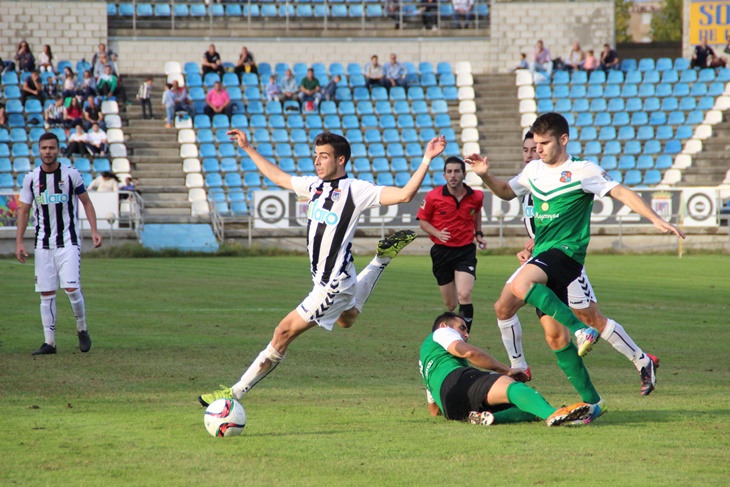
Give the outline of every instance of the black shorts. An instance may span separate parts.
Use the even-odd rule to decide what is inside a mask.
[[[450,247],[436,244],[432,246],[430,253],[432,260],[432,271],[437,280],[438,285],[441,286],[451,283],[454,279],[454,273],[458,271],[467,273],[475,276],[477,262],[476,253],[476,245],[472,243],[465,246],[459,247]]]
[[[568,286],[581,275],[583,266],[560,250],[554,248],[543,252],[532,258],[527,263],[533,264],[539,267],[547,274],[548,280],[546,286],[557,295],[562,302],[568,305]],[[544,314],[541,310],[536,309],[537,316],[541,318]]]
[[[496,373],[483,371],[470,367],[465,367],[454,370],[446,377],[442,384],[440,393],[443,412],[446,419],[455,420],[465,420],[471,411],[481,411],[488,406],[486,399],[487,395],[494,384],[503,375]]]

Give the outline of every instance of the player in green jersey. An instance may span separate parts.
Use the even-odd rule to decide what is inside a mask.
[[[614,181],[595,163],[568,156],[567,149],[569,127],[565,118],[556,113],[547,113],[538,117],[531,129],[540,159],[530,162],[520,174],[508,182],[497,179],[490,174],[487,159],[475,154],[466,160],[494,194],[506,201],[531,192],[534,198],[535,242],[533,256],[511,281],[510,290],[515,297],[534,306],[567,327],[576,335],[581,356],[588,352],[598,338],[598,331],[588,327],[578,320],[565,303],[569,284],[580,276],[590,238],[590,219],[594,195],[604,196],[608,195],[620,201],[640,215],[650,220],[661,231],[684,239],[684,234],[673,225],[665,221],[644,202],[636,193]]]
[[[587,423],[592,414],[593,406],[586,403],[579,403],[558,409],[551,406],[538,392],[520,382],[528,379],[521,369],[512,369],[496,360],[483,350],[467,343],[469,335],[465,318],[447,311],[436,318],[431,333],[421,346],[419,366],[426,387],[430,413],[435,416],[441,413],[449,420],[467,420],[472,423],[485,425],[525,421],[545,420],[548,426],[557,426],[570,422]],[[494,371],[489,373],[479,368]]]

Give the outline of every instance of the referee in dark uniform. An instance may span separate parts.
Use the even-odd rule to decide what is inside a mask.
[[[429,235],[434,244],[430,252],[433,265],[433,273],[437,280],[445,305],[449,311],[454,311],[458,303],[460,313],[464,318],[470,330],[474,311],[471,297],[477,264],[475,238],[481,250],[487,246],[481,228],[483,192],[474,190],[464,183],[465,173],[465,163],[460,158],[450,157],[445,162],[444,175],[447,184],[435,188],[426,195],[417,215],[420,222],[420,228]]]

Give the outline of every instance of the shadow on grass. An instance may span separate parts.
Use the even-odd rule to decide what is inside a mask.
[[[658,423],[671,423],[684,422],[688,420],[699,420],[714,417],[722,418],[730,416],[730,409],[715,409],[702,411],[688,410],[640,410],[634,411],[614,410],[610,410],[603,416],[597,419],[589,427],[598,427],[620,425]]]

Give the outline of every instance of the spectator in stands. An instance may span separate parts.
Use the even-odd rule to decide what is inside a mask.
[[[119,187],[119,190],[124,191],[135,191],[135,186],[136,188],[137,181],[130,176],[126,176],[124,184]]]
[[[390,63],[386,64],[383,69],[386,80],[386,85],[388,88],[396,86],[406,87],[407,85],[406,77],[407,73],[405,66],[398,62],[396,54],[392,53],[390,56]]]
[[[46,83],[43,87],[43,94],[45,100],[55,100],[60,93],[54,77],[52,75],[46,79]]]
[[[13,61],[7,60],[3,60],[1,56],[0,59],[0,72],[3,73],[8,72],[15,71],[15,64]]]
[[[471,18],[474,4],[474,0],[452,0],[453,7],[454,11],[454,15],[455,27],[458,29],[464,28],[468,28]]]
[[[104,156],[108,149],[108,141],[106,133],[100,129],[99,123],[93,123],[91,130],[87,134],[86,144],[88,152],[93,155]]]
[[[228,91],[223,89],[220,81],[216,81],[214,84],[213,89],[209,90],[206,96],[205,114],[212,118],[216,114],[223,113],[230,118],[232,115],[232,107]]]
[[[600,68],[607,72],[612,69],[619,69],[619,63],[620,61],[617,55],[615,50],[611,48],[609,44],[604,44],[602,54],[601,52]]]
[[[432,29],[433,30],[438,30],[438,26],[436,24],[438,5],[438,0],[421,0],[421,5],[420,10],[422,14],[422,21],[423,29],[426,30]]]
[[[0,127],[6,127],[7,123],[7,117],[6,108],[4,103],[0,103]]]
[[[533,77],[536,73],[540,73],[550,78],[553,67],[552,59],[549,50],[544,45],[543,40],[538,40],[533,55],[533,59],[530,65],[530,70],[533,74]]]
[[[110,65],[106,53],[101,53],[98,58],[96,62],[93,66],[93,74],[98,83],[100,77],[105,74],[105,68]],[[113,71],[113,65],[112,67],[112,73]]]
[[[42,72],[54,72],[53,63],[53,56],[52,51],[50,45],[44,45],[43,51],[39,56],[39,70]]]
[[[103,53],[107,59],[111,59],[112,57],[116,57],[116,54],[111,50],[107,50],[106,44],[102,43],[99,43],[97,52],[93,54],[91,61],[91,66],[94,67],[99,59],[99,58]]]
[[[73,154],[87,155],[88,154],[86,142],[87,142],[87,134],[83,130],[81,124],[75,126],[75,132],[69,136],[67,146],[64,151],[64,155],[68,157]]]
[[[395,21],[395,29],[400,29],[401,25],[401,0],[386,0],[385,11],[386,15]]]
[[[165,86],[165,90],[163,94],[162,100],[162,104],[165,109],[166,115],[166,128],[171,128],[173,119],[175,114],[175,96],[173,92],[173,85],[168,82]]]
[[[103,75],[99,77],[97,84],[99,94],[106,99],[110,97],[116,97],[119,93],[119,82],[118,77],[114,74],[110,65],[106,65],[105,70]]]
[[[190,117],[194,117],[196,113],[195,107],[188,95],[184,86],[180,86],[178,81],[175,79],[172,83],[172,94],[174,102],[174,111],[184,111],[188,113]]]
[[[88,130],[92,128],[93,124],[99,124],[102,130],[106,130],[106,125],[104,121],[104,115],[101,110],[100,106],[96,103],[96,99],[93,95],[89,95],[87,99],[87,103],[84,110],[85,129]]]
[[[21,88],[21,101],[24,105],[27,99],[36,99],[43,103],[43,84],[38,71],[33,71],[30,77],[27,78]]]
[[[520,59],[514,70],[523,69],[529,69],[529,64],[527,60],[527,56],[526,53],[520,53]]]
[[[285,72],[285,76],[281,79],[280,86],[282,93],[282,101],[294,99],[299,90],[299,86],[296,79],[295,79],[291,70],[287,69]]]
[[[75,75],[70,67],[64,67],[64,80],[62,94],[65,98],[72,97],[76,94],[76,86]]]
[[[29,46],[26,41],[21,41],[18,46],[16,54],[14,58],[17,64],[18,71],[31,72],[35,70],[35,59],[33,55]]]
[[[77,95],[81,96],[83,99],[87,99],[91,95],[96,95],[96,90],[97,86],[96,81],[92,75],[91,71],[85,70],[82,78],[77,85],[76,90]]]
[[[147,77],[145,81],[141,84],[136,97],[139,101],[143,112],[143,119],[152,119],[154,118],[151,100],[151,89],[153,82],[153,77]],[[150,111],[148,116],[147,111]]]
[[[373,86],[386,86],[387,81],[385,78],[383,68],[378,62],[378,55],[373,55],[370,62],[365,65],[364,71],[364,75],[366,79],[366,84],[369,89]]]
[[[119,180],[115,173],[108,171],[102,171],[98,177],[94,179],[87,189],[91,191],[104,192],[118,192],[119,188]]]
[[[586,57],[584,52],[580,46],[579,42],[575,41],[572,46],[572,48],[567,57],[564,63],[564,67],[569,71],[577,70],[582,69],[585,58]]]
[[[586,57],[583,64],[583,70],[589,73],[593,71],[599,67],[599,61],[595,56],[593,50],[588,50]]]
[[[303,107],[306,104],[308,110],[312,109],[316,110],[320,102],[322,94],[321,93],[321,87],[318,79],[314,76],[314,72],[312,68],[308,68],[306,76],[302,80],[299,87],[299,92],[298,97]],[[310,106],[307,102],[312,102]]]
[[[335,75],[329,82],[322,90],[322,95],[325,100],[330,101],[336,101],[336,92],[338,83],[342,80],[341,75]]]
[[[257,74],[257,67],[252,53],[244,46],[241,51],[238,61],[233,71],[239,76],[242,82],[242,77],[243,73],[252,73]]]
[[[282,91],[280,87],[277,83],[275,75],[271,75],[268,83],[265,88],[265,93],[267,101],[277,101],[281,99],[282,95]]]
[[[707,37],[702,39],[702,40],[700,45],[696,46],[690,63],[690,68],[697,68],[701,69],[706,68],[724,67],[726,63],[721,57],[718,57],[712,47],[708,45]]]
[[[52,127],[64,125],[66,118],[66,110],[63,97],[59,95],[55,99],[55,103],[48,106],[44,112],[45,126],[46,129]]]
[[[208,50],[204,53],[202,65],[203,75],[204,76],[208,73],[215,72],[222,76],[224,72],[224,67],[223,69],[221,58],[218,52],[217,52],[214,44],[210,44]]]
[[[64,125],[68,128],[79,126],[83,129],[83,111],[77,97],[72,97],[70,104],[66,109],[66,119]]]

